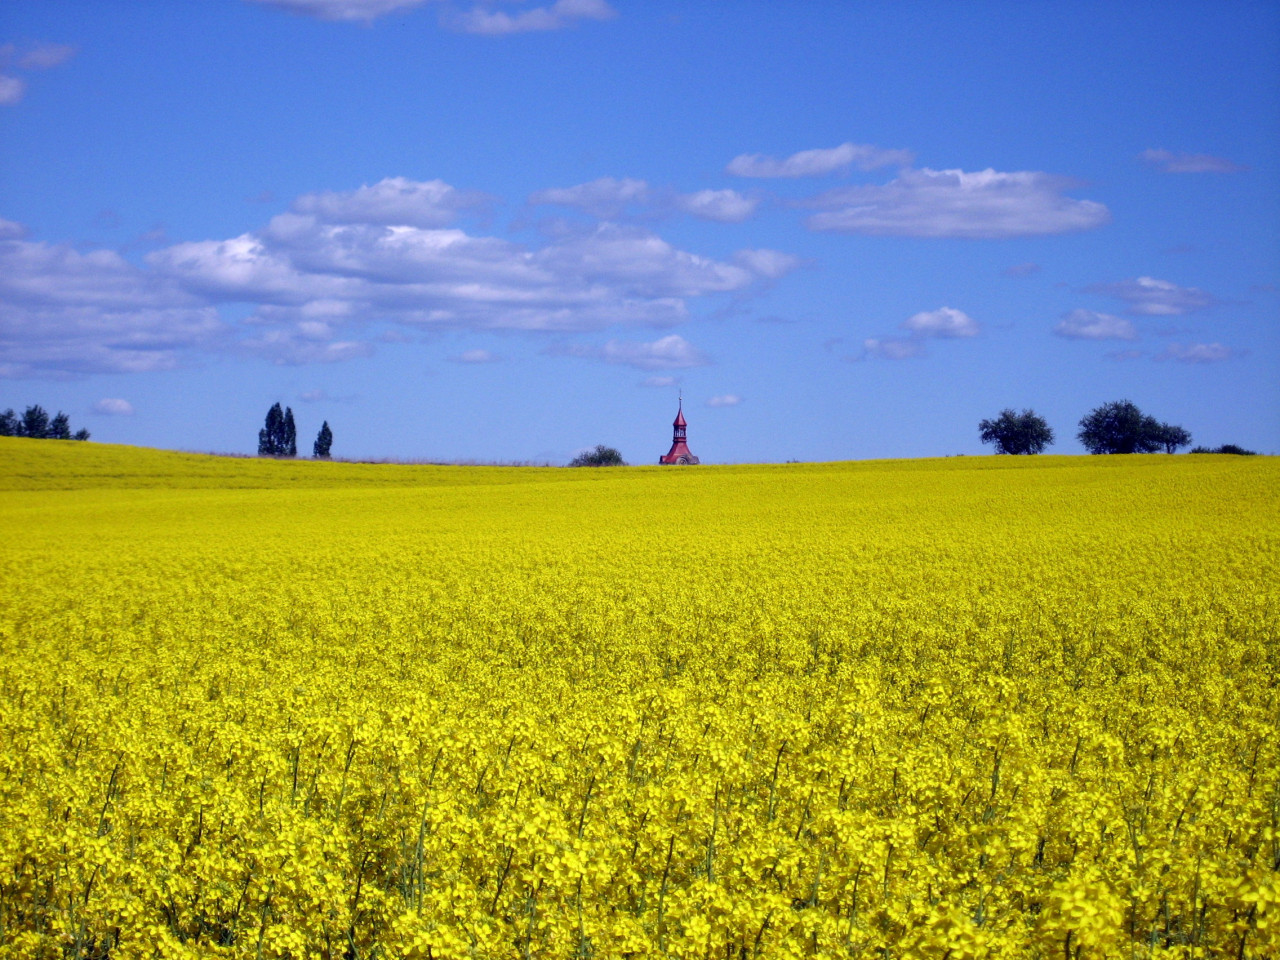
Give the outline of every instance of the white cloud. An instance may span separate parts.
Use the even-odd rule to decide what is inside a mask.
[[[1206,154],[1175,153],[1161,149],[1148,149],[1139,154],[1138,159],[1144,163],[1169,173],[1234,173],[1248,171],[1247,167],[1237,164],[1230,160]]]
[[[400,177],[386,178],[371,186],[365,185],[355,191],[310,193],[298,197],[290,207],[295,213],[314,216],[329,224],[372,224],[394,226],[402,225],[425,228],[451,225],[461,210],[483,206],[489,201],[484,195],[459,191],[440,180],[419,182]]]
[[[641,369],[676,369],[707,365],[709,358],[681,336],[672,334],[651,342],[611,340],[601,346],[582,344],[573,344],[553,348],[550,353],[599,360],[607,363],[627,365]]]
[[[1159,360],[1173,360],[1189,363],[1213,363],[1227,360],[1237,356],[1236,352],[1220,343],[1215,342],[1208,344],[1201,343],[1191,344],[1172,344],[1155,358]]]
[[[805,204],[822,210],[807,219],[812,230],[893,236],[995,238],[1065,233],[1095,228],[1108,222],[1111,214],[1102,203],[1068,197],[1063,192],[1076,186],[1073,181],[1041,172],[999,172],[992,169],[969,173],[959,170],[904,170],[889,184],[857,186],[828,191]]]
[[[747,197],[733,190],[704,190],[688,194],[680,194],[668,189],[653,188],[645,180],[606,177],[571,187],[545,189],[530,195],[528,202],[533,205],[556,205],[573,207],[599,219],[618,219],[632,212],[653,216],[678,211],[703,219],[727,223],[743,222],[753,216],[760,202],[758,198]]]
[[[1134,324],[1128,319],[1108,314],[1082,309],[1075,309],[1064,316],[1052,331],[1059,336],[1070,339],[1105,340],[1109,339],[1136,340],[1138,335]]]
[[[1139,277],[1116,282],[1095,284],[1085,289],[1089,292],[1103,294],[1125,302],[1131,314],[1146,316],[1177,316],[1208,308],[1218,303],[1213,296],[1202,290],[1190,287],[1181,287],[1171,282],[1149,277]]]
[[[22,239],[26,237],[28,232],[25,226],[20,223],[0,218],[0,241],[9,240]]]
[[[112,416],[132,416],[135,411],[133,405],[126,400],[118,398],[105,398],[94,403],[92,408],[95,413]]]
[[[3,376],[64,375],[98,371],[173,367],[190,349],[245,352],[278,363],[330,362],[370,354],[368,324],[481,330],[582,331],[625,325],[671,326],[687,319],[690,299],[748,292],[787,273],[799,261],[778,251],[744,250],[723,261],[679,249],[645,228],[607,223],[562,235],[535,248],[451,227],[430,227],[394,222],[413,219],[425,224],[449,215],[459,194],[447,185],[391,179],[356,191],[307,194],[259,230],[228,239],[182,242],[149,252],[141,269],[109,250],[80,253],[71,248],[24,241],[22,225],[0,222],[0,338],[5,345]],[[219,305],[249,305],[249,317],[232,326],[218,319]]]
[[[943,307],[936,310],[917,313],[903,322],[900,327],[920,337],[955,338],[964,338],[977,336],[979,332],[979,324],[962,311],[947,307]]]
[[[742,399],[739,395],[733,394],[724,394],[711,397],[706,404],[711,407],[723,407],[736,406],[740,404]]]
[[[17,60],[17,66],[23,69],[32,70],[39,70],[48,69],[58,66],[72,58],[77,51],[77,46],[69,44],[59,44],[44,42],[38,42],[31,45]]]
[[[628,178],[620,179],[605,177],[593,181],[566,188],[551,188],[536,192],[529,197],[529,203],[537,205],[544,204],[570,206],[602,219],[618,218],[630,204],[647,204],[652,193],[646,181]]]
[[[114,251],[102,250],[81,253],[69,247],[12,239],[0,241],[0,362],[0,377],[63,377],[99,372],[134,372],[173,368],[185,349],[217,343],[226,330],[213,307],[171,282],[135,267]]]
[[[278,365],[297,365],[338,362],[371,355],[373,351],[372,345],[366,342],[333,339],[333,331],[325,326],[309,327],[305,324],[298,324],[291,328],[267,329],[259,335],[237,341],[236,349]]]
[[[890,360],[901,360],[915,358],[924,355],[924,345],[920,340],[909,338],[868,338],[863,341],[864,357],[873,357]]]
[[[489,350],[476,348],[464,351],[460,354],[452,359],[456,362],[470,364],[481,364],[495,362],[500,358]]]
[[[370,21],[399,9],[421,5],[425,0],[249,0],[295,13],[333,21]]]
[[[664,388],[672,386],[678,382],[676,377],[655,375],[648,377],[641,381],[640,385],[644,387],[655,388]]]
[[[0,105],[11,105],[20,102],[24,95],[26,88],[26,82],[16,77],[0,74]]]
[[[779,279],[798,267],[801,261],[798,257],[771,249],[743,249],[734,254],[734,261],[762,278],[769,280]]]
[[[505,12],[491,10],[484,4],[464,13],[445,15],[443,22],[452,29],[474,34],[500,36],[518,33],[558,30],[583,20],[605,21],[617,17],[617,12],[604,0],[558,0],[548,7],[536,7],[513,15]]]
[[[708,189],[689,194],[680,195],[675,202],[678,207],[693,216],[718,222],[731,223],[743,222],[753,216],[760,202],[758,198],[749,198],[731,189],[721,190]]]
[[[739,176],[758,178],[792,178],[821,176],[845,170],[854,165],[864,171],[890,165],[907,166],[913,162],[913,155],[907,150],[887,150],[871,145],[845,143],[834,148],[805,150],[780,160],[774,157],[758,154],[742,154],[732,159],[725,169],[728,173]]]

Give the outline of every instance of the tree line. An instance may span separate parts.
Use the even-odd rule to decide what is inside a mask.
[[[1191,434],[1181,426],[1161,422],[1144,413],[1131,401],[1124,400],[1100,405],[1081,418],[1077,438],[1090,454],[1174,453],[1192,443]],[[979,433],[982,444],[994,444],[997,454],[1039,454],[1054,442],[1054,432],[1045,419],[1028,408],[1019,413],[1006,408],[994,419],[985,419],[979,422]],[[1231,443],[1215,449],[1195,447],[1193,453],[1254,453]]]
[[[259,431],[258,455],[282,458],[292,458],[297,457],[296,426],[291,407],[284,408],[277,402],[268,411],[263,429]],[[333,438],[332,430],[325,420],[320,428],[313,446],[313,457],[317,459],[329,459]]]
[[[88,430],[83,428],[72,434],[68,415],[61,411],[51,418],[41,405],[33,405],[27,407],[19,417],[11,407],[0,413],[0,436],[21,437],[36,439],[51,439],[85,441],[89,440],[90,434]]]

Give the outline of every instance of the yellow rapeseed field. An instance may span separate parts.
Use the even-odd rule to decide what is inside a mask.
[[[288,957],[463,957],[1272,958],[1280,956],[1280,465],[1271,457],[1178,456],[986,458],[838,464],[588,470],[281,463],[0,438],[0,956],[17,958]]]

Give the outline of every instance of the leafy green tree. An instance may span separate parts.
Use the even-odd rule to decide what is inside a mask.
[[[33,405],[26,408],[22,416],[20,427],[21,432],[17,435],[37,439],[41,439],[47,437],[50,424],[47,412],[40,405]]]
[[[317,459],[326,459],[330,458],[330,451],[333,439],[333,434],[326,420],[322,425],[313,446],[313,456]]]
[[[603,445],[597,445],[593,450],[582,453],[569,462],[569,467],[578,467],[627,466],[620,453],[620,452],[613,448]]]
[[[19,436],[20,422],[13,409],[9,408],[0,413],[0,436]]]
[[[71,433],[69,423],[69,418],[64,412],[59,411],[57,415],[52,419],[46,433],[46,437],[50,439],[54,439],[71,440]]]
[[[1154,439],[1163,446],[1167,454],[1173,454],[1181,447],[1189,446],[1192,441],[1191,434],[1180,426],[1162,423],[1157,428],[1154,434]]]
[[[1090,454],[1122,454],[1158,452],[1164,445],[1159,436],[1161,425],[1154,418],[1144,415],[1135,404],[1127,400],[1105,404],[1096,408],[1080,421],[1077,437]]]
[[[71,438],[76,441],[88,441],[90,438],[90,432],[85,428],[80,428]]]
[[[1194,448],[1189,452],[1203,454],[1208,453],[1241,455],[1250,456],[1257,455],[1256,451],[1249,450],[1234,444],[1224,444],[1216,448],[1210,448],[1199,446]]]
[[[1025,455],[1038,454],[1054,442],[1054,433],[1044,419],[1029,409],[1024,409],[1020,414],[1011,409],[1004,409],[995,420],[984,419],[979,423],[980,439],[984,444],[993,443],[998,454]]]

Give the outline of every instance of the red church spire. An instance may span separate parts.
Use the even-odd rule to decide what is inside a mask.
[[[676,465],[695,465],[699,463],[699,458],[692,454],[686,443],[687,431],[687,424],[682,411],[682,396],[679,403],[677,415],[673,423],[673,442],[671,448],[667,454],[659,458],[659,464]]]

